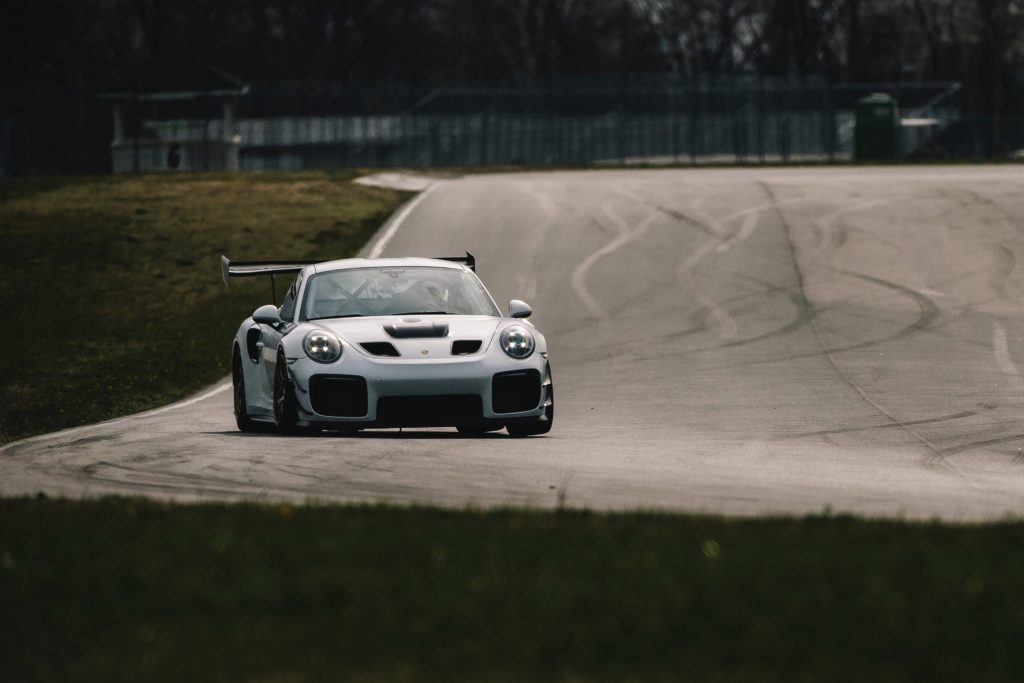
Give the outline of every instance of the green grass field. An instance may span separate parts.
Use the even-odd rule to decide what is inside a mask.
[[[10,343],[0,358],[0,443],[162,405],[191,393],[230,373],[230,342],[237,325],[259,304],[270,302],[268,281],[242,281],[227,291],[220,280],[220,253],[237,260],[276,258],[339,258],[355,254],[404,197],[397,192],[351,184],[352,172],[119,176],[67,179],[3,179],[0,184],[0,302]]]
[[[125,498],[84,502],[0,499],[0,632],[5,680],[152,681],[495,680],[554,681],[954,681],[1019,680],[1024,669],[1024,523],[954,526],[830,518],[738,520],[647,514],[606,514],[267,505],[167,505]]]

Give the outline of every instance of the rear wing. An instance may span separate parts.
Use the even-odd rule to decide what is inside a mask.
[[[243,262],[239,261],[233,262],[227,257],[222,254],[221,259],[222,276],[225,286],[229,286],[230,278],[237,277],[269,276],[271,280],[273,302],[276,306],[276,275],[296,273],[306,266],[320,261],[255,261]]]
[[[438,260],[443,260],[465,264],[471,271],[475,272],[475,257],[467,251],[465,256],[455,257],[434,257]]]
[[[273,300],[276,306],[276,275],[296,273],[302,270],[305,266],[323,262],[319,260],[289,261],[240,261],[232,262],[226,255],[221,255],[221,263],[222,277],[225,287],[229,286],[230,278],[237,277],[269,276],[271,280]],[[437,257],[438,260],[443,260],[465,264],[471,270],[475,272],[475,257],[467,251],[465,256],[453,257]]]
[[[230,277],[273,276],[281,274],[296,273],[306,266],[320,261],[257,261],[243,262],[239,261],[233,262],[222,254],[221,261],[222,276],[225,286],[229,286]]]

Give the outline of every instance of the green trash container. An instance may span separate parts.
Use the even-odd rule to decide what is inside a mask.
[[[856,116],[854,157],[855,161],[883,161],[896,159],[899,154],[899,130],[900,122],[898,104],[894,97],[883,93],[874,93],[859,100],[856,105]]]

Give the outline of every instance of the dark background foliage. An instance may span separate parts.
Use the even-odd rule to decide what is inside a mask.
[[[0,138],[7,130],[9,174],[109,172],[110,105],[97,96],[103,93],[211,89],[210,74],[223,74],[252,86],[254,99],[267,92],[299,109],[305,95],[280,96],[282,92],[310,92],[309,84],[352,88],[352,93],[400,87],[419,93],[443,86],[500,87],[600,87],[729,78],[782,78],[818,83],[904,83],[922,81],[955,81],[964,84],[958,100],[962,115],[986,128],[993,119],[1024,116],[1024,0],[7,0],[0,24]],[[273,115],[300,115],[291,109]]]
[[[831,82],[961,80],[974,92],[979,111],[998,115],[1016,107],[1014,84],[1024,62],[1024,0],[175,0],[8,0],[0,30],[0,82],[5,88],[56,85],[103,89],[173,80],[193,62],[213,64],[248,81],[295,79],[329,80],[357,86],[404,85],[484,85],[533,83],[543,80],[633,74],[717,75],[724,74],[823,76]]]

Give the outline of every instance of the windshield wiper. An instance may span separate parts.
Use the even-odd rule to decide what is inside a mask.
[[[359,317],[363,317],[363,314],[357,313],[351,313],[353,314],[348,314],[328,316],[323,316],[312,318],[307,318],[307,321],[321,320],[326,319],[335,319],[344,318]]]
[[[402,316],[405,315],[448,315],[449,313],[445,311],[408,311],[410,312],[405,312],[393,314],[394,315]]]

